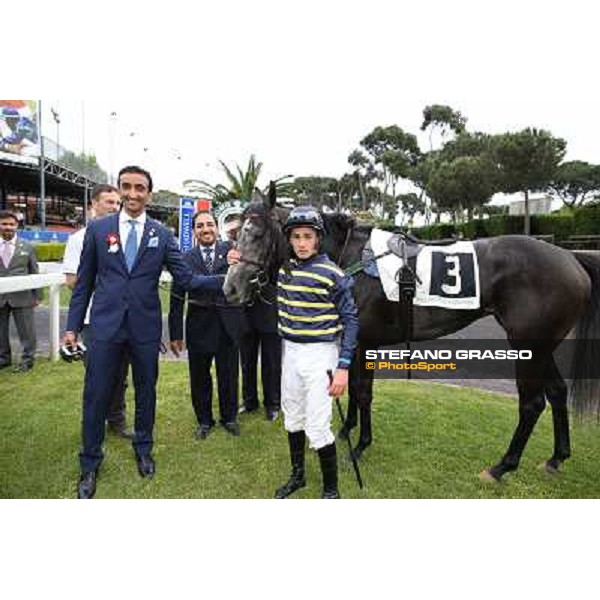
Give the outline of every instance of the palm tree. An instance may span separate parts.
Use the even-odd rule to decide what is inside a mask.
[[[257,183],[263,166],[263,162],[257,162],[255,156],[251,155],[245,172],[236,164],[234,169],[228,167],[223,161],[218,160],[228,180],[228,185],[219,184],[215,185],[199,180],[189,180],[184,182],[185,186],[193,185],[195,192],[206,195],[211,198],[215,206],[223,202],[238,200],[247,202],[251,200],[254,191],[257,187]],[[295,196],[292,183],[282,181],[292,176],[288,175],[280,178],[275,181],[278,197],[289,196]],[[268,184],[263,191],[266,195],[268,188]]]

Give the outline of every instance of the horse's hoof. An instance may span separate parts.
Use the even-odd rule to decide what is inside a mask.
[[[499,480],[491,473],[490,469],[486,469],[482,471],[481,471],[479,475],[480,480],[484,483],[499,483]]]
[[[540,465],[540,469],[545,471],[546,472],[551,475],[556,475],[560,473],[558,464],[554,464],[550,461],[546,461],[541,464]]]

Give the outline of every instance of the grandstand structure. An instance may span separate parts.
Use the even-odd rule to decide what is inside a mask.
[[[0,209],[11,210],[21,218],[20,227],[24,229],[32,228],[71,231],[85,222],[87,199],[92,188],[100,181],[95,177],[76,171],[61,163],[60,152],[52,140],[44,138],[44,145],[53,151],[43,158],[0,152]],[[45,196],[43,206],[40,200],[41,177],[40,172],[41,162],[43,162]]]

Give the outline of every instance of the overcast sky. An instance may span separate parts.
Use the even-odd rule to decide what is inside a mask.
[[[568,158],[599,162],[600,140],[596,113],[599,106],[597,20],[588,2],[573,1],[566,3],[433,1],[414,3],[372,1],[335,3],[305,1],[293,8],[283,3],[221,1],[211,8],[183,14],[174,0],[172,11],[159,17],[146,8],[143,13],[104,10],[96,21],[96,38],[73,28],[67,36],[57,36],[57,49],[76,63],[67,86],[47,69],[42,73],[45,135],[56,137],[56,127],[48,112],[52,105],[61,115],[60,143],[79,151],[83,146],[82,108],[85,113],[85,150],[95,152],[104,169],[110,169],[110,132],[114,130],[115,150],[111,156],[116,169],[127,163],[140,163],[152,170],[158,188],[179,189],[184,178],[220,179],[217,161],[246,163],[252,152],[264,163],[264,181],[287,174],[339,176],[349,170],[347,155],[374,126],[394,124],[418,134],[425,105],[446,103],[466,115],[469,129],[493,133],[533,126],[546,129],[568,141]],[[428,137],[419,135],[422,149],[428,149]]]

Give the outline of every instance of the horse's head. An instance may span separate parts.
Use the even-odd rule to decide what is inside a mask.
[[[271,182],[268,195],[266,199],[260,192],[256,191],[251,202],[244,211],[243,222],[237,241],[237,248],[241,256],[240,263],[229,268],[223,289],[228,301],[232,303],[248,303],[267,283],[275,281],[278,269],[287,257],[287,245],[281,228],[288,214],[287,209],[276,206],[275,184]]]

